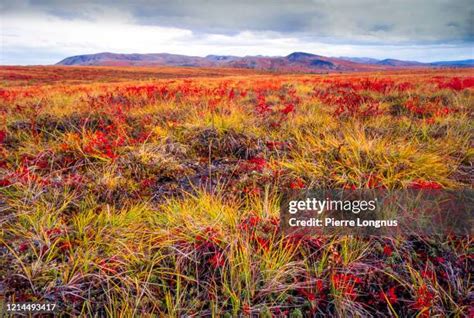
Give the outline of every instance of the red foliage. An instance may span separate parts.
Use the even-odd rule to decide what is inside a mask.
[[[223,253],[217,252],[209,259],[210,266],[211,265],[214,269],[221,268],[225,265],[225,261]]]
[[[6,187],[12,185],[12,182],[10,180],[6,179],[0,179],[0,187]]]
[[[59,249],[62,251],[66,251],[72,248],[72,244],[71,243],[67,241],[68,242],[63,242],[63,243],[59,245]]]
[[[433,293],[429,291],[426,285],[421,285],[417,290],[416,296],[415,294],[416,299],[415,303],[413,305],[414,308],[418,310],[429,309],[432,305],[432,304],[434,297]],[[423,312],[423,317],[429,317],[429,313],[430,312],[427,311]]]
[[[384,187],[382,183],[381,178],[376,175],[372,174],[370,174],[367,179],[366,186],[367,188],[372,189],[378,188],[382,188]]]
[[[148,178],[141,180],[140,185],[141,187],[145,188],[149,188],[156,182],[155,178]]]
[[[53,229],[49,229],[45,231],[46,236],[49,238],[55,237],[56,236],[61,235],[62,232],[61,229],[57,228],[51,228]]]
[[[442,189],[443,188],[442,185],[434,181],[426,181],[421,179],[417,179],[410,184],[409,188],[414,189],[434,190]]]
[[[262,222],[262,219],[258,216],[254,215],[250,215],[250,216],[242,220],[240,224],[239,225],[239,229],[240,229],[247,232],[252,231]]]
[[[304,182],[301,178],[297,178],[290,182],[290,188],[293,189],[303,189],[305,187],[305,183]]]
[[[352,117],[357,116],[363,117],[379,115],[380,113],[379,109],[380,103],[369,96],[363,95],[352,89],[347,90],[342,88],[337,83],[330,87],[315,91],[315,96],[319,98],[324,104],[337,106],[334,114],[337,116],[347,115]]]
[[[385,245],[383,249],[383,254],[388,257],[390,257],[392,255],[393,251],[393,250],[390,246],[386,245]]]
[[[242,307],[242,311],[244,315],[250,315],[252,312],[251,306],[247,304],[244,304]]]
[[[259,115],[263,115],[271,111],[271,110],[270,106],[266,103],[266,99],[264,95],[262,94],[261,94],[257,96],[257,101],[256,110]]]
[[[355,275],[351,274],[339,273],[341,274],[332,274],[331,279],[332,283],[335,289],[339,291],[345,296],[353,300],[358,296],[355,290],[356,286],[361,283],[361,279]]]
[[[107,272],[110,274],[117,275],[120,264],[118,257],[114,256],[111,257],[107,259],[102,259],[98,262],[98,266],[102,271]]]
[[[464,79],[461,79],[457,77],[455,77],[445,82],[439,82],[438,84],[438,88],[443,89],[451,89],[457,91],[459,91],[473,87],[474,87],[474,77],[468,77]]]
[[[18,249],[20,253],[23,253],[27,251],[29,247],[29,245],[25,242],[20,244]]]
[[[5,131],[1,130],[0,131],[0,145],[2,142],[3,144],[5,140],[7,135]]]
[[[246,162],[241,163],[240,168],[245,171],[254,171],[261,172],[268,166],[267,161],[263,158],[259,157],[255,157],[250,159]]]
[[[398,296],[397,296],[395,291],[395,287],[390,287],[386,292],[382,291],[379,293],[379,297],[382,302],[386,302],[388,300],[392,305],[398,302]]]
[[[254,233],[252,237],[257,243],[259,248],[261,248],[266,251],[268,251],[270,242],[269,241],[269,240],[263,237],[259,236]]]
[[[217,230],[211,227],[207,227],[201,234],[196,235],[194,244],[196,250],[210,250],[214,251],[218,249],[218,246],[221,241],[220,234]]]
[[[285,115],[287,115],[295,110],[295,106],[294,105],[290,103],[291,104],[287,104],[284,109],[281,110],[281,112]]]

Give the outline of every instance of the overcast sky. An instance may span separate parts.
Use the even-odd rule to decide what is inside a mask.
[[[0,0],[0,14],[1,64],[53,64],[68,56],[104,52],[129,53],[172,53],[202,56],[210,54],[233,55],[286,55],[296,50],[329,56],[342,56],[388,58],[423,61],[472,59],[474,43],[474,2],[470,0],[335,0],[296,0],[290,1],[268,0],[221,0],[117,1]]]

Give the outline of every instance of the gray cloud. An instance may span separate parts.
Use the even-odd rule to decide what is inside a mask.
[[[86,19],[95,12],[103,10],[102,18],[107,17],[114,20],[114,14],[119,11],[130,14],[137,24],[167,26],[189,29],[197,33],[235,34],[244,31],[269,31],[318,38],[331,38],[335,41],[349,41],[353,43],[445,43],[474,41],[474,6],[472,0],[363,0],[359,1],[347,0],[296,0],[292,1],[270,0],[195,0],[151,1],[147,0],[125,1],[77,1],[37,0],[28,2],[21,1],[16,4],[3,4],[4,9],[9,11],[44,10],[65,19]]]
[[[53,63],[60,57],[106,51],[129,53],[163,52],[200,55],[215,54],[250,55],[285,55],[295,51],[306,51],[317,54],[335,56],[369,56],[379,58],[394,58],[427,61],[472,58],[474,44],[474,6],[471,0],[297,0],[289,1],[273,0],[137,0],[133,1],[117,0],[69,0],[18,0],[0,2],[0,64],[25,64],[49,62]]]

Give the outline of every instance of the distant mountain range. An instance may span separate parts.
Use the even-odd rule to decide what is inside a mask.
[[[400,67],[423,66],[430,66],[453,67],[474,67],[474,59],[461,60],[451,61],[440,61],[425,63],[414,61],[408,61],[393,59],[386,59],[380,60],[372,58],[362,57],[338,57],[341,59],[358,63],[363,64],[380,65]]]
[[[288,72],[315,72],[319,73],[333,71],[364,71],[411,67],[474,67],[474,60],[450,61],[444,61],[429,63],[391,59],[380,60],[371,58],[336,57],[328,57],[302,52],[295,52],[285,56],[248,56],[242,57],[226,55],[210,55],[203,57],[163,53],[151,54],[126,54],[106,53],[72,56],[60,61],[55,65],[122,66],[178,66],[201,67],[215,67],[246,68],[271,71]]]

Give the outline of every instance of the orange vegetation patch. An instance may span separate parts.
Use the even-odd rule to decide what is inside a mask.
[[[183,67],[119,67],[97,66],[0,66],[0,83],[5,86],[43,85],[52,84],[75,84],[95,82],[110,82],[165,79],[174,78],[209,77],[216,77],[242,75],[249,75],[263,73],[248,69],[203,68]]]

